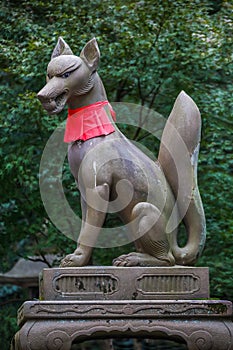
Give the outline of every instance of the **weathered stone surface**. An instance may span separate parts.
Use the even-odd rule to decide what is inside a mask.
[[[44,269],[40,284],[40,298],[46,300],[123,300],[182,299],[209,298],[209,285],[208,268],[182,267],[149,267],[145,268],[139,267],[117,267],[83,267],[81,268],[62,268]]]
[[[82,268],[64,268],[44,269],[41,281],[41,292],[47,300],[25,302],[18,312],[18,322],[20,329],[14,339],[12,350],[70,350],[73,343],[99,338],[104,339],[118,337],[164,338],[185,343],[189,350],[233,350],[233,338],[232,305],[231,301],[213,300],[189,300],[184,297],[208,295],[208,269],[180,267],[168,268],[136,268],[96,267],[84,267]],[[171,298],[175,291],[177,297]]]
[[[99,319],[112,318],[122,319],[136,317],[153,319],[164,318],[168,319],[179,318],[190,318],[192,319],[196,317],[200,318],[208,316],[209,317],[228,317],[232,315],[232,305],[230,301],[203,300],[199,301],[195,300],[174,300],[164,301],[160,300],[152,301],[129,301],[123,301],[58,301],[26,301],[18,311],[18,322],[21,326],[26,320],[33,319],[58,319],[83,319],[95,318]]]
[[[188,300],[172,301],[137,301],[101,301],[37,301],[25,302],[19,311],[19,321],[21,328],[16,336],[17,350],[31,350],[56,349],[69,350],[73,342],[101,338],[112,338],[119,335],[129,337],[143,337],[166,338],[173,340],[182,339],[187,345],[189,350],[228,350],[233,349],[233,325],[230,319],[232,312],[232,302],[207,300],[199,301]]]

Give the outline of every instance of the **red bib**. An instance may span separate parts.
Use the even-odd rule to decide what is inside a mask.
[[[115,131],[115,129],[112,123],[109,118],[104,106],[107,106],[110,110],[111,116],[115,122],[115,113],[108,101],[107,101],[102,101],[91,104],[90,105],[75,109],[68,109],[68,115],[65,132],[64,138],[64,142],[73,142],[77,140],[81,140],[85,141],[92,138],[103,135],[107,135]]]

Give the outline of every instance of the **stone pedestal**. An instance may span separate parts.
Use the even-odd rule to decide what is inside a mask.
[[[210,300],[208,293],[208,270],[203,268],[125,268],[103,267],[85,267],[81,268],[45,269],[41,278],[40,284],[41,300],[25,302],[19,310],[18,317],[20,329],[15,338],[15,344],[11,347],[16,350],[69,350],[72,343],[99,338],[129,337],[156,338],[164,338],[186,343],[189,350],[233,350],[233,340],[232,305],[230,301]]]
[[[209,281],[208,268],[178,267],[149,267],[145,268],[137,267],[85,267],[81,268],[62,268],[44,269],[40,279],[40,290],[41,292],[40,299],[49,300],[147,300],[180,299],[192,299],[209,298]]]

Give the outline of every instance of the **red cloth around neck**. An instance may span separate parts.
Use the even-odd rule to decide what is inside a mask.
[[[110,112],[113,119],[115,122],[115,113],[108,101],[100,101],[80,108],[74,109],[68,109],[68,115],[65,132],[64,138],[64,142],[73,142],[77,140],[81,140],[85,141],[98,136],[107,135],[115,131],[115,128],[110,120],[104,107],[105,106],[110,109]]]

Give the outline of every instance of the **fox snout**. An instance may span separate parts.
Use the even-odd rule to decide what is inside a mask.
[[[41,89],[37,95],[37,97],[41,103],[42,105],[46,104],[50,102],[50,98],[48,96],[46,92],[45,94],[45,89],[43,89],[45,88]]]
[[[45,89],[43,87],[37,94],[37,98],[39,99],[42,104],[47,102],[49,99],[47,95],[47,93],[45,93]]]
[[[37,95],[38,98],[43,106],[44,109],[50,114],[56,114],[62,111],[67,101],[69,92],[68,89],[63,88],[62,90],[61,85],[62,84],[56,84],[56,82],[51,80],[41,89]]]

